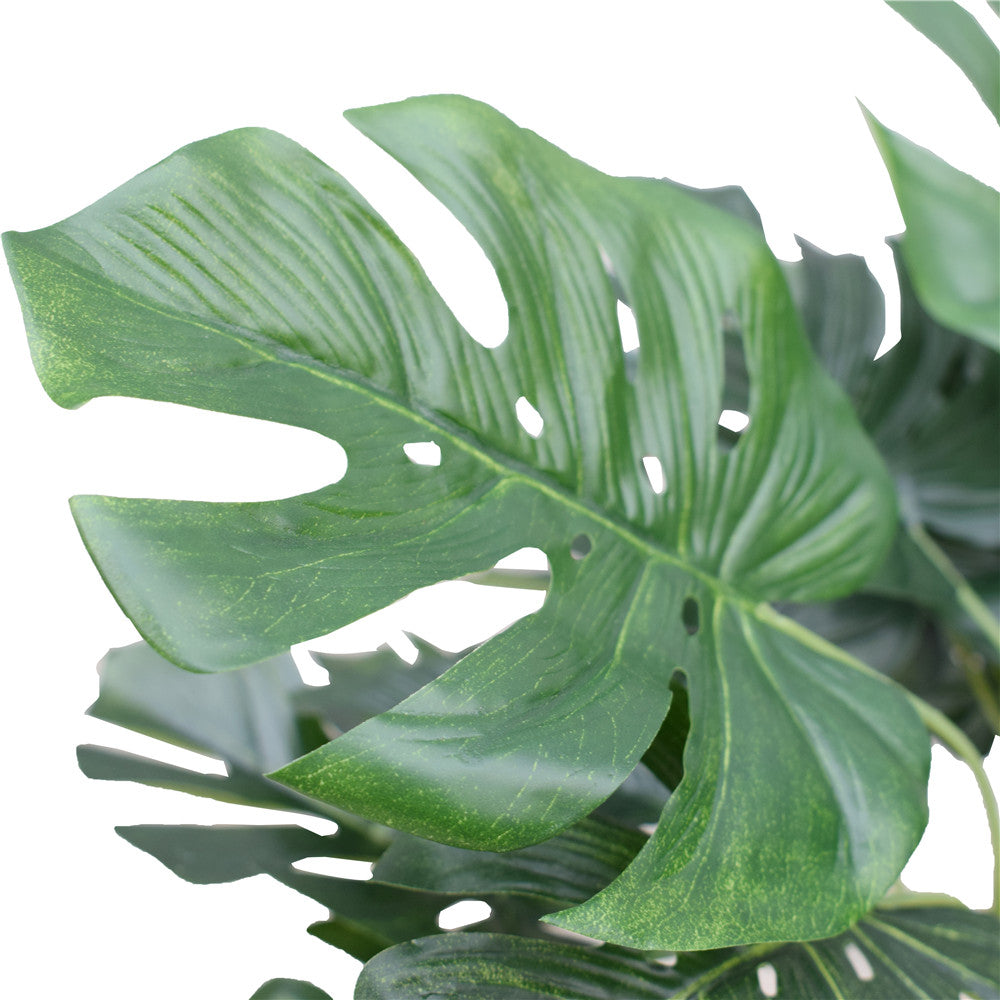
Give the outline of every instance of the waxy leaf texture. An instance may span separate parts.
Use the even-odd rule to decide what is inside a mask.
[[[77,497],[72,506],[83,537],[111,590],[150,644],[170,660],[206,672],[253,664],[355,620],[424,585],[478,571],[526,545],[546,551],[553,576],[544,607],[474,650],[412,696],[272,775],[293,790],[418,836],[474,850],[509,851],[548,839],[586,816],[629,777],[667,713],[675,671],[687,677],[690,721],[683,776],[650,840],[621,875],[593,899],[550,918],[563,927],[635,948],[701,949],[764,940],[804,940],[837,934],[872,908],[897,877],[926,823],[927,735],[900,689],[773,610],[769,602],[821,600],[853,590],[877,569],[897,526],[893,484],[841,391],[815,362],[779,266],[755,228],[662,181],[606,177],[483,105],[460,97],[428,97],[350,113],[350,120],[404,165],[466,225],[494,265],[509,308],[509,337],[495,350],[480,346],[463,330],[407,250],[349,183],[290,140],[265,130],[245,129],[190,145],[58,226],[4,237],[39,373],[50,396],[67,407],[107,393],[164,400],[303,426],[340,441],[349,460],[343,479],[307,495],[247,504]],[[719,440],[727,342],[738,344],[747,370],[749,425],[734,443]],[[616,318],[620,297],[633,310],[641,342],[627,365]],[[440,449],[439,467],[411,462],[403,446],[432,440]],[[515,404],[523,397],[544,421],[537,437],[519,424]],[[654,488],[643,459],[658,461],[666,488]]]

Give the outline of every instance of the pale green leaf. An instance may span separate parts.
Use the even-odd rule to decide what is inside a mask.
[[[995,118],[1000,124],[1000,53],[990,37],[970,12],[953,0],[889,0],[889,5],[944,52],[967,76]]]
[[[1000,349],[1000,194],[993,188],[949,165],[938,156],[879,123],[872,115],[866,112],[868,123],[890,175],[906,228],[901,240],[902,252],[919,298],[929,313],[943,326],[972,337],[996,350]]]

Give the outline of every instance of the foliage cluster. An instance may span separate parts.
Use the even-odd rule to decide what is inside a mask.
[[[509,306],[510,335],[494,350],[477,345],[458,324],[406,248],[346,180],[282,135],[249,128],[191,144],[59,225],[4,237],[39,376],[54,401],[71,408],[99,395],[137,396],[280,421],[335,437],[349,455],[345,477],[314,493],[267,502],[229,504],[76,496],[72,513],[103,578],[146,641],[107,654],[94,716],[223,759],[226,776],[203,775],[100,746],[79,748],[86,774],[336,820],[338,833],[322,837],[300,827],[128,827],[120,835],[193,883],[224,882],[264,873],[330,908],[309,932],[365,961],[357,997],[771,997],[997,996],[996,915],[910,894],[895,884],[925,825],[930,730],[977,772],[997,845],[1000,823],[980,762],[998,727],[999,471],[997,448],[1000,321],[998,193],[869,118],[907,225],[894,247],[902,300],[902,342],[874,361],[884,330],[883,295],[861,257],[831,256],[803,241],[801,262],[779,263],[768,250],[755,209],[739,189],[693,190],[665,181],[606,177],[476,101],[431,96],[349,113],[350,120],[430,189],[474,235],[495,268]],[[303,685],[287,649],[385,606],[424,584],[456,578],[547,589],[543,608],[472,650],[450,654],[414,637],[420,656],[411,667],[386,649],[358,656],[317,656],[330,685]],[[957,61],[1000,121],[996,50],[974,20],[953,4],[894,4]],[[305,873],[295,863],[318,856],[373,862],[370,883]],[[440,910],[470,896],[490,903],[490,917],[460,932],[441,932]],[[524,545],[543,549],[551,569],[541,577],[493,568]],[[255,997],[319,998],[316,986],[275,979]],[[640,347],[623,351],[617,316],[624,306],[634,315]],[[724,410],[748,417],[739,432],[719,425]],[[519,405],[541,418],[540,433],[519,421]]]

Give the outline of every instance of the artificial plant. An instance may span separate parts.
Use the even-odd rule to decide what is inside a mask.
[[[997,722],[997,453],[982,446],[996,430],[999,338],[996,193],[870,119],[908,226],[896,247],[905,327],[899,347],[873,362],[885,326],[880,291],[862,261],[803,246],[802,262],[781,265],[768,249],[753,208],[739,190],[693,191],[665,181],[606,177],[476,101],[441,95],[350,112],[348,118],[446,204],[485,249],[508,301],[509,337],[496,349],[481,347],[460,326],[405,247],[349,183],[286,137],[246,128],[189,145],[61,224],[4,238],[40,379],[55,402],[71,407],[105,394],[164,400],[303,426],[338,440],[348,452],[347,474],[323,490],[271,502],[213,503],[77,496],[72,513],[105,581],[146,642],[108,655],[94,715],[224,759],[228,776],[204,776],[100,747],[80,748],[86,773],[333,818],[340,830],[326,838],[295,827],[132,827],[119,832],[192,882],[226,881],[264,872],[330,907],[311,933],[367,961],[357,996],[996,996],[995,916],[902,892],[895,883],[925,826],[930,729],[977,771],[997,842],[997,811],[980,764]],[[304,686],[287,651],[441,579],[512,583],[494,563],[524,545],[543,549],[550,565],[543,608],[473,649],[452,655],[421,642],[412,668],[389,653],[325,658],[329,688]],[[947,4],[922,30],[977,40],[954,51],[978,87],[983,31]],[[369,884],[300,872],[293,863],[320,854],[375,862]],[[435,918],[451,900],[486,898],[493,914],[472,932],[441,934]],[[634,313],[641,346],[624,352],[616,318],[621,303]],[[315,986],[275,980],[258,997],[318,997]],[[741,433],[719,431],[723,409],[747,414]],[[437,463],[414,459],[408,444],[436,444]],[[600,947],[553,940],[561,929],[600,940]],[[523,400],[542,421],[531,433],[517,417]]]

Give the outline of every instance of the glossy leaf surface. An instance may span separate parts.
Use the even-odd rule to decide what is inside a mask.
[[[1000,55],[995,44],[971,13],[953,0],[889,0],[889,5],[932,42],[944,51],[969,79],[994,117],[1000,124]]]
[[[249,129],[191,145],[61,225],[5,238],[44,385],[65,406],[105,393],[143,396],[288,422],[337,438],[348,452],[348,474],[339,482],[309,495],[262,503],[220,504],[87,497],[73,505],[84,538],[114,593],[152,645],[176,661],[208,671],[257,661],[356,619],[425,584],[483,569],[524,545],[545,550],[554,576],[544,608],[478,648],[413,696],[276,774],[290,788],[417,835],[475,849],[511,850],[547,839],[594,810],[631,772],[664,721],[675,669],[688,677],[691,726],[682,781],[646,849],[602,895],[557,919],[579,931],[641,947],[706,947],[752,940],[828,936],[870,909],[896,877],[924,827],[928,742],[910,706],[894,688],[770,610],[765,601],[822,599],[854,588],[874,570],[891,538],[894,499],[889,479],[841,393],[812,359],[780,269],[757,232],[668,184],[603,176],[482,105],[448,96],[353,112],[352,121],[411,170],[470,229],[494,265],[509,306],[510,336],[496,351],[478,346],[459,326],[410,256],[352,187],[298,146],[272,133]],[[749,375],[750,426],[732,449],[717,444],[725,338],[739,339]],[[630,380],[616,324],[617,288],[635,312],[642,346]],[[402,446],[431,439],[441,447],[440,468],[412,464]],[[537,439],[519,425],[514,402],[525,396],[545,422]],[[659,458],[667,489],[655,491],[642,468],[644,456]]]
[[[331,1000],[328,994],[311,984],[300,980],[280,979],[274,979],[262,985],[249,1000]]]
[[[471,996],[501,1000],[560,998],[567,1000],[668,1000],[761,1000],[761,996],[805,1000],[902,1000],[967,996],[985,999],[1000,996],[996,943],[1000,926],[995,918],[949,906],[878,911],[839,937],[807,944],[761,945],[745,950],[672,956],[670,964],[604,948],[585,948],[499,935],[459,934],[421,939],[384,951],[364,968],[355,993],[356,1000],[404,1000],[429,997],[456,998]]]
[[[993,188],[955,168],[931,152],[886,127],[868,114],[868,123],[890,175],[906,228],[901,240],[902,251],[918,295],[925,308],[942,325],[976,339],[995,350],[1000,350],[1000,194]]]

